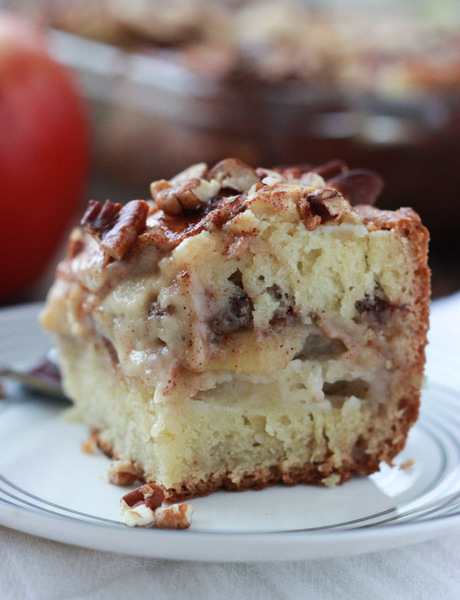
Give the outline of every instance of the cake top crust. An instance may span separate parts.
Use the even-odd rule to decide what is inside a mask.
[[[312,230],[322,224],[341,217],[357,205],[373,205],[383,188],[383,181],[376,173],[363,169],[349,169],[343,161],[335,160],[317,167],[302,165],[279,167],[273,169],[253,168],[236,158],[227,158],[210,168],[204,163],[194,164],[169,180],[154,181],[150,187],[152,201],[136,200],[129,202],[125,206],[108,201],[103,205],[95,201],[90,202],[81,222],[82,229],[95,239],[99,245],[112,259],[121,260],[131,252],[137,241],[141,246],[152,245],[163,251],[171,251],[187,238],[206,230],[221,229],[238,215],[257,202],[262,202],[271,211],[286,212],[288,198],[295,203],[300,218],[308,230]]]

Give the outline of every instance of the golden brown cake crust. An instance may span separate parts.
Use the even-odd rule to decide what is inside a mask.
[[[409,207],[403,207],[396,211],[382,211],[367,205],[355,206],[356,211],[362,215],[367,226],[371,224],[380,229],[393,229],[401,231],[407,238],[412,247],[413,252],[416,278],[416,285],[413,291],[419,318],[418,327],[415,337],[420,341],[417,351],[416,357],[411,366],[412,373],[423,373],[425,361],[425,354],[426,338],[429,327],[429,305],[431,293],[431,275],[427,260],[429,237],[429,232],[422,224],[419,215]],[[404,414],[407,422],[406,431],[416,422],[419,412],[420,394],[414,387],[414,393],[409,397],[402,400],[400,408],[405,410]]]
[[[255,470],[250,474],[243,475],[238,481],[229,477],[227,473],[214,473],[206,480],[188,482],[184,481],[180,488],[167,488],[161,485],[167,502],[178,502],[208,495],[219,490],[224,489],[231,491],[244,491],[249,489],[260,490],[278,484],[293,486],[300,484],[327,485],[327,478],[335,475],[334,484],[341,484],[357,475],[366,476],[379,470],[379,463],[384,462],[391,465],[394,457],[404,448],[409,430],[417,418],[420,396],[418,390],[414,390],[413,396],[401,400],[402,416],[393,426],[393,433],[399,440],[398,444],[392,440],[382,440],[375,454],[369,454],[363,451],[357,442],[353,455],[354,461],[342,464],[339,469],[325,461],[318,465],[309,463],[285,469],[277,465],[267,468]],[[110,445],[102,441],[98,433],[93,431],[92,435],[100,448],[106,455],[113,459],[117,458]],[[144,475],[139,477],[141,481],[158,484],[155,480]]]

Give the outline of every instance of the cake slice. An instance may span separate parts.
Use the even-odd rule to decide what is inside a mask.
[[[393,212],[378,210],[370,205],[381,189],[380,178],[364,170],[349,170],[338,160],[318,168],[253,169],[237,159],[226,159],[210,169],[204,164],[195,165],[168,181],[156,181],[151,186],[152,201],[135,200],[124,205],[91,201],[79,228],[72,233],[66,258],[61,262],[42,317],[43,326],[55,334],[65,389],[106,453],[129,464],[141,479],[161,486],[167,500],[174,501],[209,493],[223,487],[234,490],[262,487],[279,482],[291,485],[302,482],[332,485],[356,475],[376,472],[381,461],[389,463],[405,444],[409,428],[417,420],[423,374],[429,303],[428,233],[410,207]]]

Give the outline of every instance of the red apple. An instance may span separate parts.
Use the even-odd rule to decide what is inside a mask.
[[[84,188],[88,171],[90,153],[88,127],[84,106],[72,77],[68,70],[49,56],[43,35],[31,25],[15,16],[0,11],[0,300],[5,301],[34,282],[48,263],[75,213]]]

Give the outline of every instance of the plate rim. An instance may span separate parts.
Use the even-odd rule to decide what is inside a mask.
[[[453,532],[455,528],[460,527],[460,513],[444,515],[420,521],[386,524],[375,527],[309,532],[260,532],[252,533],[179,531],[135,528],[131,529],[98,523],[73,520],[63,515],[47,515],[0,500],[0,524],[8,528],[49,540],[88,549],[151,558],[209,562],[287,562],[354,555],[397,548],[428,540]],[[124,546],[120,545],[120,532],[123,532]],[[222,548],[223,538],[226,544]]]

